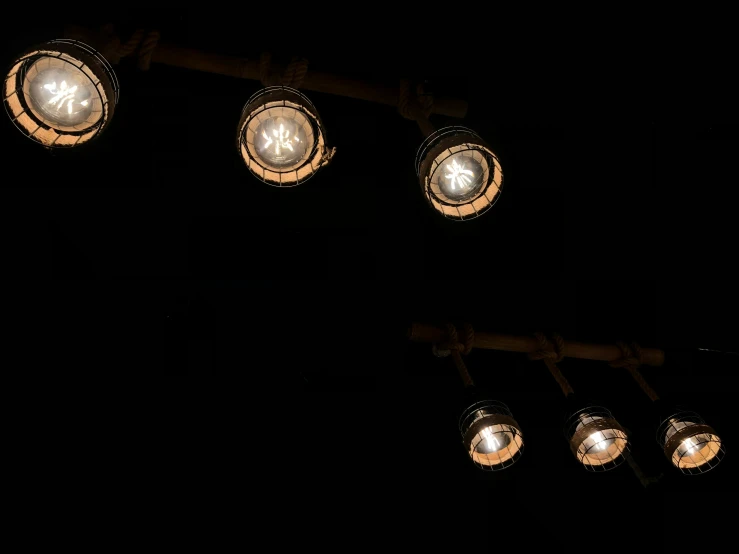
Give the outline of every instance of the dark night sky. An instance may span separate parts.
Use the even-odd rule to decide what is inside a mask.
[[[466,124],[485,138],[500,157],[507,181],[501,199],[487,215],[470,223],[447,222],[429,211],[420,193],[412,164],[422,135],[391,107],[309,92],[338,151],[332,164],[304,186],[283,192],[251,178],[234,149],[234,135],[241,108],[259,83],[154,65],[146,74],[125,63],[115,69],[123,89],[114,120],[102,138],[78,151],[49,154],[20,135],[7,119],[0,127],[5,162],[32,169],[2,182],[10,226],[9,257],[18,277],[52,276],[53,286],[41,328],[53,339],[31,361],[51,355],[65,376],[27,388],[30,405],[55,397],[61,409],[35,426],[44,456],[27,455],[51,514],[65,512],[71,497],[91,526],[106,538],[154,529],[180,536],[190,520],[215,525],[248,545],[258,540],[301,544],[352,551],[362,548],[500,551],[528,543],[581,550],[635,547],[642,538],[671,549],[692,542],[668,533],[691,515],[699,527],[725,531],[733,485],[732,376],[738,357],[698,352],[697,347],[736,351],[735,228],[721,193],[735,185],[736,120],[712,106],[693,110],[651,68],[625,67],[618,53],[604,51],[599,58],[609,71],[569,62],[545,41],[531,54],[523,37],[503,43],[491,64],[437,45],[417,49],[385,44],[372,33],[338,31],[331,49],[316,41],[303,47],[314,68],[392,81],[404,74],[430,76],[436,90],[468,99]],[[447,321],[471,321],[477,328],[524,334],[540,329],[587,341],[631,339],[669,351],[666,366],[643,371],[663,395],[699,410],[730,444],[723,466],[703,477],[683,477],[663,460],[653,439],[650,404],[625,372],[594,363],[566,360],[560,365],[578,391],[602,401],[634,434],[634,453],[648,473],[665,472],[661,484],[645,492],[627,466],[594,477],[575,465],[560,432],[564,399],[542,364],[508,353],[475,351],[468,358],[471,373],[511,407],[527,438],[522,461],[499,475],[482,475],[466,459],[456,428],[461,385],[449,361],[432,357],[429,345],[410,344],[403,335],[410,321]],[[165,40],[222,53],[257,56],[268,31],[244,41],[236,16],[153,13]],[[57,21],[3,37],[3,59],[61,31]],[[363,48],[336,48],[347,37]],[[682,120],[671,117],[671,104],[682,106]],[[394,210],[380,211],[387,198],[394,198]],[[434,116],[437,127],[459,122]],[[382,163],[366,161],[379,150]]]

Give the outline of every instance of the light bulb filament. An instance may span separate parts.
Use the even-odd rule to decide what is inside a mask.
[[[467,187],[471,184],[474,174],[471,170],[464,169],[464,164],[459,164],[455,158],[450,164],[446,164],[445,166],[451,173],[445,175],[446,179],[450,180],[451,189],[455,191],[458,182],[460,189]]]
[[[496,451],[500,449],[501,445],[499,441],[492,432],[491,428],[487,428],[482,431],[482,433],[485,438],[485,446],[488,451],[492,452]]]
[[[61,81],[58,91],[57,89],[55,80],[54,82],[45,85],[42,87],[54,94],[54,95],[47,103],[53,106],[56,106],[57,110],[61,110],[65,103],[67,103],[67,108],[68,114],[72,114],[73,109],[72,105],[74,101],[75,95],[78,88],[77,86],[68,87],[66,81]]]
[[[265,132],[264,129],[262,134],[264,139],[266,139],[266,141],[264,145],[265,148],[268,148],[272,143],[273,142],[271,138],[267,135],[266,130]]]
[[[272,128],[272,137],[267,135],[266,131],[263,130],[262,136],[266,141],[263,146],[266,149],[270,147],[274,142],[274,151],[275,155],[280,156],[284,148],[294,153],[290,130],[286,129],[284,124],[280,123],[279,128]],[[294,136],[294,141],[299,142],[298,136]]]
[[[682,444],[685,449],[686,449],[687,453],[687,454],[691,455],[695,453],[698,449],[698,444],[693,441],[694,440],[689,438],[689,439],[684,440]]]
[[[594,448],[599,451],[605,450],[608,445],[606,437],[604,436],[602,432],[598,432],[590,435],[589,437],[594,443]]]

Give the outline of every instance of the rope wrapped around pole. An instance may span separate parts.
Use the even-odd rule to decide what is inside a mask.
[[[144,29],[137,29],[126,42],[120,45],[116,50],[115,54],[118,61],[123,58],[133,53],[139,46],[144,36]]]
[[[536,352],[541,349],[539,341],[532,335],[519,336],[487,331],[478,331],[475,335],[474,348],[526,353]],[[568,339],[565,343],[564,356],[569,357],[609,362],[615,361],[623,357],[623,353],[616,344],[598,344],[586,343]],[[415,342],[442,343],[446,338],[447,332],[446,327],[420,323],[413,323],[408,330],[408,338]],[[642,348],[642,365],[662,366],[666,355],[663,350],[656,348]]]
[[[138,66],[140,70],[145,71],[149,70],[153,54],[158,44],[161,35],[159,31],[155,30],[151,30],[146,34],[141,43],[138,54]]]
[[[552,337],[554,340],[554,346],[549,340],[544,333],[537,332],[534,334],[540,345],[540,349],[534,352],[528,354],[529,360],[543,360],[555,380],[566,397],[574,393],[573,389],[556,364],[564,358],[564,339],[558,334],[554,333]]]
[[[261,84],[265,87],[271,86],[276,84],[273,80],[271,73],[271,53],[267,52],[262,52],[260,56],[259,65],[259,75]]]
[[[398,111],[404,118],[416,121],[424,136],[428,136],[436,130],[429,120],[431,113],[433,113],[434,103],[432,94],[426,94],[422,83],[417,84],[413,93],[411,83],[409,79],[401,79],[399,91]]]
[[[621,358],[609,363],[610,367],[620,368],[625,367],[646,395],[654,402],[658,401],[659,397],[655,390],[649,385],[639,370],[639,368],[642,364],[642,350],[639,344],[635,342],[629,344],[623,341],[619,341],[616,343],[624,355]]]
[[[302,86],[303,82],[308,70],[308,59],[297,57],[293,57],[286,69],[282,77],[282,85],[298,89]]]
[[[281,85],[297,89],[302,86],[308,70],[308,60],[300,57],[294,56],[285,69],[283,74],[280,78],[272,73],[272,55],[268,52],[261,52],[259,64],[259,74],[262,85],[266,87],[269,86]]]
[[[160,38],[160,32],[156,30],[146,30],[142,28],[136,29],[125,42],[121,42],[120,38],[116,35],[112,24],[105,24],[100,30],[93,41],[111,64],[118,64],[125,58],[138,52],[138,68],[145,71],[150,68],[152,57]],[[65,28],[65,37],[84,41],[89,40],[86,36],[84,30],[74,26]]]
[[[264,82],[260,58],[249,59],[231,55],[219,54],[181,46],[158,40],[149,62],[192,70],[219,74],[241,79],[252,79]],[[299,89],[326,94],[330,94],[395,107],[399,106],[399,93],[397,84],[376,81],[313,70],[299,79],[300,72],[295,70],[296,77],[288,77]],[[97,49],[111,64],[116,65],[120,60],[117,55],[117,50],[122,44],[119,38],[114,34],[113,25],[109,24],[97,29],[92,29],[77,25],[69,25],[64,27],[64,37],[82,41]],[[441,96],[432,99],[425,93],[421,96],[423,105],[433,105],[433,113],[458,118],[465,117],[468,106],[466,100]],[[264,86],[280,85],[280,79],[278,78]],[[146,54],[140,64],[146,66]]]
[[[460,343],[458,333],[456,327],[449,322],[446,326],[447,332],[447,338],[446,342],[438,345],[438,350],[443,351],[448,351],[452,358],[452,360],[460,375],[465,387],[473,387],[474,383],[460,354],[468,355],[471,351],[474,340],[474,328],[469,324],[464,324],[464,342]]]

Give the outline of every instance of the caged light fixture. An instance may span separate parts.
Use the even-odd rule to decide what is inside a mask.
[[[715,431],[696,412],[668,408],[666,417],[661,417],[661,422],[657,430],[657,441],[670,463],[684,474],[691,475],[706,473],[718,465],[725,455],[725,449],[722,441]],[[611,362],[610,366],[626,368],[643,391],[656,406],[663,412],[662,401],[657,393],[649,384],[638,369],[643,364],[643,353],[641,347],[636,343],[629,344],[621,341],[617,343],[623,355],[620,359]]]
[[[590,406],[576,411],[569,417],[565,426],[565,436],[572,452],[585,469],[592,471],[605,471],[616,467],[624,461],[629,449],[629,444],[626,432],[606,408],[595,406]]]
[[[119,94],[118,82],[111,66],[100,54],[88,45],[74,40],[59,39],[47,42],[26,51],[13,62],[4,80],[3,95],[6,111],[16,126],[24,135],[49,148],[73,147],[85,144],[99,135],[111,121]]]
[[[250,172],[267,184],[279,187],[292,187],[304,183],[331,160],[335,150],[327,147],[325,129],[315,107],[306,96],[295,89],[283,86],[265,87],[252,96],[245,105],[238,126],[237,145],[243,160]]]
[[[466,102],[451,98],[433,98],[431,94],[411,95],[409,80],[401,79],[399,92],[387,86],[356,79],[322,73],[306,78],[306,69],[290,62],[281,80],[281,86],[268,86],[276,83],[270,76],[267,52],[259,62],[195,51],[168,44],[158,46],[160,32],[137,30],[126,42],[111,34],[72,26],[68,31],[78,40],[66,39],[53,40],[25,52],[12,63],[4,81],[3,98],[8,115],[23,134],[49,148],[80,146],[98,136],[110,124],[119,94],[119,86],[111,66],[99,51],[105,52],[114,63],[138,51],[140,69],[147,70],[151,61],[185,68],[220,73],[234,77],[260,80],[265,87],[250,98],[243,109],[237,131],[237,148],[248,170],[265,183],[278,187],[293,187],[305,182],[331,161],[336,149],[327,147],[325,128],[315,107],[307,97],[294,88],[305,83],[306,88],[389,105],[397,104],[403,116],[417,120],[426,138],[418,152],[415,165],[422,192],[432,208],[448,219],[463,221],[476,218],[491,208],[502,192],[503,174],[499,159],[479,136],[467,128],[456,126],[434,131],[427,117],[433,113],[463,118],[467,109]]]
[[[476,388],[463,360],[460,353],[468,354],[471,350],[474,339],[474,330],[469,324],[464,327],[464,343],[459,343],[457,329],[450,323],[447,327],[448,338],[446,342],[435,347],[434,351],[440,356],[450,355],[465,385],[465,407],[459,419],[459,429],[464,446],[474,464],[482,470],[491,471],[501,470],[511,466],[522,456],[524,446],[522,430],[505,404],[488,398]]]
[[[488,332],[475,333],[471,326],[465,326],[465,339],[460,343],[455,326],[442,327],[413,323],[407,336],[413,341],[432,343],[436,356],[451,356],[466,386],[467,403],[460,419],[459,427],[465,447],[474,463],[482,469],[493,470],[508,467],[522,455],[523,439],[520,428],[504,404],[484,398],[476,389],[460,355],[469,353],[473,346],[478,348],[527,353],[530,360],[543,360],[570,405],[574,405],[564,425],[565,438],[574,456],[586,470],[597,472],[614,468],[628,460],[643,483],[649,484],[657,479],[643,476],[631,456],[629,435],[607,408],[583,404],[577,399],[571,386],[556,364],[566,356],[607,362],[613,367],[625,367],[654,404],[661,406],[661,400],[637,369],[642,365],[662,366],[665,360],[665,352],[656,348],[640,348],[637,343],[593,344],[565,340],[555,333],[551,342],[542,332],[531,336],[517,336]],[[718,434],[695,412],[670,410],[657,430],[657,442],[670,462],[683,473],[692,475],[704,473],[717,466],[725,455],[725,446]]]
[[[565,437],[574,456],[585,469],[591,471],[604,471],[615,468],[625,460],[630,448],[627,434],[608,409],[598,406],[581,407],[568,380],[563,375],[556,364],[564,358],[565,342],[559,334],[553,334],[554,344],[542,333],[538,332],[535,337],[539,343],[539,349],[528,354],[530,359],[544,361],[551,374],[560,387],[568,402],[577,406],[566,419],[564,430]]]
[[[698,413],[687,411],[681,411],[672,414],[663,421],[657,432],[657,441],[669,461],[684,474],[691,475],[705,473],[717,466],[724,456],[725,452],[722,441],[712,427],[708,426]]]
[[[523,455],[523,435],[518,424],[505,404],[494,400],[475,400],[473,394],[468,394],[468,405],[460,417],[459,428],[465,448],[469,454],[471,459],[480,469],[494,471],[507,468],[515,463]]]
[[[448,219],[459,221],[471,220],[487,212],[499,198],[503,187],[503,173],[499,159],[485,142],[474,132],[464,127],[454,126],[441,129],[430,134],[421,145],[416,157],[415,167],[423,195],[434,210]]]

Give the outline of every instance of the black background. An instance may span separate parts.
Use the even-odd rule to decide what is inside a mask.
[[[18,334],[29,341],[18,422],[31,423],[30,447],[12,454],[33,475],[18,513],[22,521],[48,514],[64,534],[135,543],[153,530],[174,540],[208,528],[209,543],[222,540],[268,551],[295,545],[346,550],[377,548],[499,550],[531,545],[587,550],[647,544],[670,549],[688,548],[728,529],[733,488],[732,376],[738,358],[697,349],[736,350],[735,225],[723,193],[735,185],[736,136],[731,113],[715,110],[727,88],[715,85],[710,69],[699,87],[712,102],[669,84],[664,63],[631,64],[618,49],[598,49],[597,63],[579,58],[562,40],[531,31],[502,42],[493,55],[477,44],[462,53],[445,41],[419,42],[380,25],[339,26],[298,48],[275,42],[273,25],[245,32],[243,13],[161,12],[89,16],[90,25],[113,20],[125,36],[139,22],[162,29],[163,41],[252,58],[266,47],[277,57],[305,53],[313,69],[392,82],[402,76],[427,77],[437,93],[464,97],[471,107],[463,122],[485,138],[500,157],[507,181],[500,202],[481,219],[461,224],[435,216],[423,201],[412,166],[422,135],[390,107],[306,91],[320,112],[337,153],[332,164],[304,186],[283,192],[251,178],[233,146],[240,108],[260,84],[157,65],[141,73],[128,61],[115,68],[123,89],[114,120],[101,139],[77,151],[49,153],[21,136],[7,119],[1,127],[5,173],[6,271],[11,277],[52,277],[52,287],[28,296],[49,299]],[[590,475],[577,466],[561,436],[563,397],[541,363],[503,352],[474,351],[467,359],[473,376],[509,405],[526,434],[526,454],[513,468],[492,477],[475,470],[461,447],[456,426],[461,385],[449,361],[433,357],[429,345],[410,343],[404,335],[411,321],[445,322],[450,319],[508,333],[552,331],[587,342],[631,339],[668,350],[667,364],[643,372],[663,396],[698,410],[728,443],[728,456],[718,469],[700,477],[684,477],[668,465],[654,442],[650,403],[623,371],[592,362],[566,360],[560,365],[576,389],[608,406],[634,436],[634,454],[648,475],[664,474],[659,484],[645,490],[627,465],[605,475]],[[30,44],[62,34],[62,23],[50,17],[29,30],[11,26],[2,46],[7,61]],[[438,127],[459,121],[433,115]]]

